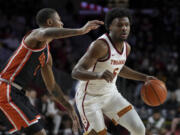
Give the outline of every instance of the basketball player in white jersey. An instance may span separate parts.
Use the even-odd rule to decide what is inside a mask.
[[[151,79],[155,79],[155,77],[149,76],[138,72],[131,69],[125,65],[126,60],[131,51],[130,45],[125,41],[128,37],[130,30],[130,23],[131,17],[129,11],[125,9],[115,8],[107,13],[105,19],[105,23],[108,33],[104,34],[92,43],[87,51],[74,68],[72,72],[72,77],[76,79],[80,80],[78,88],[76,95],[76,101],[77,107],[81,117],[84,127],[85,131],[85,135],[107,135],[107,131],[105,126],[103,114],[107,116],[112,120],[115,125],[119,124],[128,129],[131,135],[145,135],[145,128],[143,123],[134,108],[132,104],[130,103],[119,93],[115,84],[118,76],[129,79],[140,81],[146,81]]]

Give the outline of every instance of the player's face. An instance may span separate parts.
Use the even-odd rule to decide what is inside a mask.
[[[61,20],[60,15],[59,17],[58,13],[54,13],[54,15],[52,17],[53,23],[53,27],[63,28],[63,24],[64,25],[62,21]]]
[[[127,39],[130,31],[130,22],[128,17],[124,17],[120,18],[115,18],[112,22],[110,26],[110,32],[111,32],[113,36],[115,36],[116,39],[125,40]]]

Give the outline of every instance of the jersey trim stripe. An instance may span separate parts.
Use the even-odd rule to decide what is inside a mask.
[[[33,52],[39,52],[43,50],[47,47],[47,44],[45,44],[42,48],[38,49],[33,49],[29,48],[25,42],[24,43],[24,39],[23,38],[22,44],[25,48]]]
[[[9,100],[8,101],[12,107],[16,110],[26,123],[29,127],[31,125],[38,122],[38,117],[38,115],[36,116],[37,118],[34,119],[30,121],[26,116],[21,110],[20,108],[19,110],[19,107],[15,105],[11,99],[10,92],[11,94],[11,85],[7,85],[10,87],[8,91],[7,90],[8,94],[7,92],[8,98]]]
[[[123,54],[124,50],[124,43],[123,46],[121,53],[116,47],[108,33],[106,33],[106,35],[110,41],[117,52],[121,55]]]
[[[85,93],[83,98],[82,105],[83,113],[85,118],[87,122],[87,126],[83,124],[86,131],[88,130],[89,126],[89,122],[86,116],[84,108],[84,101],[87,94],[88,93]],[[89,81],[86,83],[85,90],[86,91]]]
[[[130,105],[126,107],[121,110],[116,114],[120,117],[121,117],[131,110],[132,110],[132,105]]]
[[[11,92],[11,85],[4,83],[4,88],[2,92],[1,90],[1,94],[4,95],[2,100],[6,102],[1,104],[0,103],[0,108],[6,116],[14,128],[8,131],[9,133],[13,133],[17,131],[17,130],[21,130],[22,127],[26,128],[27,127],[32,125],[38,122],[38,119],[40,119],[40,115],[36,115],[34,119],[30,121],[22,111],[16,105],[11,98],[10,94]]]
[[[126,59],[128,56],[128,45],[129,44],[125,43],[126,47]]]
[[[1,104],[0,106],[4,113],[7,117],[16,130],[20,130],[23,125],[24,127],[27,126],[27,125],[21,117],[11,105],[9,104],[8,99],[8,91],[9,87],[8,85],[4,83],[3,85],[4,85],[3,91],[1,91],[1,94],[5,96],[1,97],[5,99],[1,99],[5,102],[1,103]]]
[[[107,61],[110,57],[111,56],[111,52],[110,47],[108,43],[104,38],[100,38],[99,40],[101,40],[105,42],[108,47],[108,57],[104,59],[99,59],[98,62],[103,62]]]
[[[85,113],[84,106],[84,101],[87,94],[86,92],[89,81],[86,83],[85,90],[84,89],[85,93],[82,101],[82,106],[84,117],[85,117],[87,122],[87,127],[85,124],[84,126],[86,131],[88,131],[88,129],[90,125]],[[96,62],[93,68],[93,72],[94,72],[97,62]]]
[[[22,43],[25,48],[33,52],[37,52],[41,51],[47,47],[47,44],[45,44],[42,48],[38,49],[34,49],[27,47],[29,46],[25,43],[24,39],[25,41],[25,39],[32,31],[28,32],[23,38],[21,43]]]
[[[2,75],[2,74],[6,72],[8,68],[14,59],[20,51],[22,48],[23,47],[22,44],[21,44],[14,54],[14,55],[11,56],[8,62],[8,63],[1,73],[1,77]]]
[[[0,106],[0,108],[2,111],[7,117],[10,122],[13,126],[14,128],[8,131],[9,133],[13,133],[17,131],[17,129],[16,125],[8,114],[9,113],[5,113],[7,112]]]
[[[28,50],[21,45],[21,46],[11,59],[3,71],[1,75],[1,77],[10,81],[14,81],[14,78],[17,74],[18,73],[22,70],[22,68],[27,61],[30,57],[32,53],[32,52]],[[8,70],[9,70],[9,72],[5,72]]]
[[[22,69],[27,61],[30,57],[32,53],[31,51],[28,51],[26,55],[20,64],[10,78],[10,82],[13,81],[14,81],[14,79]]]
[[[9,100],[11,100],[10,95],[10,90],[11,86],[9,84],[7,87],[7,95],[8,103],[12,106],[10,107],[15,108],[13,109],[17,111],[17,112],[25,122],[28,126],[29,124],[27,120],[26,120],[20,111],[15,104],[11,101]]]

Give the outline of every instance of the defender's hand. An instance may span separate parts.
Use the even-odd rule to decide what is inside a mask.
[[[85,34],[92,30],[94,30],[100,27],[100,25],[103,25],[105,23],[103,22],[98,20],[94,20],[92,21],[88,21],[81,29],[83,34]]]
[[[112,82],[114,78],[114,74],[109,71],[110,70],[104,70],[106,71],[97,73],[97,79],[104,79],[108,82]]]
[[[72,125],[73,123],[72,127],[73,125],[72,129],[73,127],[73,132],[78,132],[78,129],[81,130],[81,128],[79,120],[77,114],[76,115],[75,111],[73,111],[69,113],[70,116],[72,120]]]

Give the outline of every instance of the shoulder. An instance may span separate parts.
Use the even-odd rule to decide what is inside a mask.
[[[24,37],[24,40],[27,41],[32,40],[36,40],[36,35],[39,31],[39,29],[35,29],[33,30],[32,30],[26,33]]]
[[[48,40],[48,38],[44,39],[44,35],[47,28],[39,28],[32,30],[30,34],[29,34],[27,38],[28,38],[32,40],[43,42],[49,41]]]
[[[128,56],[129,56],[131,49],[131,47],[129,43],[125,42],[126,43],[126,47],[127,53],[126,51],[127,55]]]
[[[32,49],[38,49],[43,48],[43,46],[49,41],[47,40],[41,40],[41,35],[43,34],[39,34],[42,32],[41,28],[37,28],[39,29],[35,29],[25,35],[23,39],[24,42],[27,46],[28,47]]]
[[[98,39],[93,42],[93,46],[99,49],[102,49],[104,51],[108,50],[108,44],[106,40],[104,39]]]
[[[98,39],[96,40],[93,42],[92,42],[87,51],[87,53],[91,53],[91,55],[95,55],[99,57],[97,58],[100,58],[106,56],[106,55],[108,52],[108,45],[107,44],[104,40]]]

